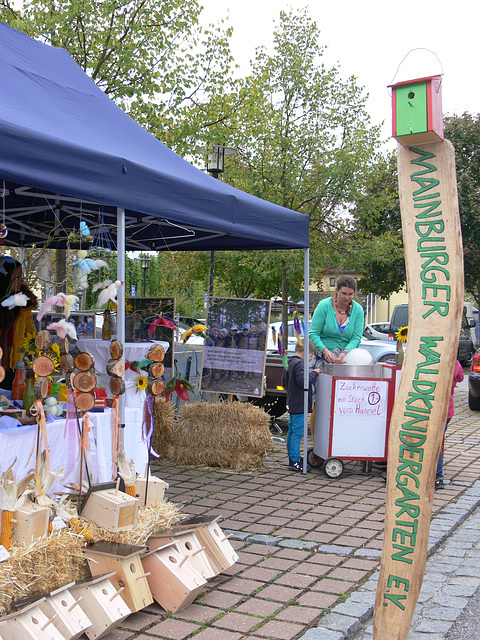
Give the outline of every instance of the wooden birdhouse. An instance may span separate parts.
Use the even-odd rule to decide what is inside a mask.
[[[0,619],[0,633],[5,639],[12,640],[66,640],[59,630],[53,624],[56,618],[56,614],[49,617],[48,618],[39,606],[46,598],[41,598],[22,609]]]
[[[173,528],[175,533],[183,529],[193,529],[201,546],[206,550],[209,560],[217,574],[229,568],[238,560],[238,556],[229,541],[219,526],[217,522],[220,516],[195,517]]]
[[[393,136],[401,145],[406,147],[421,144],[444,141],[441,86],[442,76],[438,75],[420,79],[400,82],[390,86],[392,93]]]
[[[203,589],[207,581],[188,563],[188,558],[177,551],[175,544],[171,543],[146,555],[142,559],[143,568],[148,574],[148,580],[152,594],[157,603],[167,611],[175,612],[189,605]]]
[[[139,502],[137,498],[128,495],[118,489],[118,481],[99,484],[91,486],[85,497],[80,514],[83,519],[93,521],[99,526],[111,532],[116,532],[130,530],[135,527],[137,520]]]
[[[46,535],[48,531],[48,526],[50,514],[50,507],[41,506],[29,500],[26,500],[24,506],[20,509],[14,512],[12,530],[13,528],[13,542],[16,544],[29,544],[36,539]]]
[[[92,575],[108,572],[116,572],[111,578],[112,584],[117,588],[123,588],[122,597],[133,612],[140,610],[152,603],[153,599],[147,579],[148,575],[144,572],[140,558],[141,554],[145,551],[145,547],[102,541],[98,541],[84,550]]]
[[[175,535],[169,534],[162,535],[162,533],[155,534],[148,539],[148,545],[150,550],[155,550],[168,544],[173,543],[179,554],[187,557],[189,563],[206,581],[218,575],[216,571],[212,566],[205,548],[201,545],[193,529],[175,533]]]
[[[74,598],[69,589],[74,586],[75,582],[61,588],[53,592],[39,604],[40,608],[49,619],[56,614],[54,625],[66,640],[75,640],[79,638],[92,623],[81,606],[82,597]]]
[[[147,477],[137,477],[135,482],[136,496],[139,500],[140,505],[155,505],[163,501],[165,492],[169,485],[161,479],[154,476],[149,476],[147,484]],[[145,494],[148,496],[145,502]]]
[[[123,589],[115,587],[110,580],[115,576],[115,572],[110,573],[94,577],[77,583],[70,589],[73,597],[77,599],[82,599],[82,607],[88,612],[92,625],[85,629],[85,633],[90,640],[94,640],[106,634],[123,621],[131,612],[128,606],[121,596]]]

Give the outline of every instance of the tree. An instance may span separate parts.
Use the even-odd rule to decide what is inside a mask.
[[[323,271],[331,266],[328,248],[344,230],[344,213],[355,200],[373,163],[379,141],[379,129],[371,125],[365,104],[367,97],[354,78],[342,82],[337,67],[327,69],[322,62],[323,48],[319,43],[319,29],[303,9],[296,13],[280,12],[280,19],[274,34],[274,52],[269,56],[264,49],[258,49],[251,73],[225,100],[223,116],[209,127],[210,135],[208,141],[218,141],[240,150],[240,154],[231,159],[223,177],[226,181],[243,190],[293,210],[308,214],[311,218],[312,253],[316,253],[316,261],[312,265],[312,277],[319,279]],[[243,270],[256,294],[265,278],[265,269],[270,268],[268,291],[281,292],[281,261],[285,260],[290,278],[290,294],[300,289],[303,276],[303,259],[295,252],[276,252],[272,257],[264,254],[235,257],[249,270]],[[239,272],[232,261],[231,273]]]
[[[0,0],[0,19],[30,36],[57,47],[64,47],[78,64],[109,97],[135,120],[168,145],[175,147],[194,126],[190,121],[196,110],[187,108],[215,92],[221,93],[231,75],[232,62],[228,42],[229,30],[224,31],[219,27],[200,28],[199,17],[202,8],[196,0],[61,0],[26,0],[20,9],[14,9],[9,0]],[[195,127],[200,124],[195,118]]]
[[[405,284],[406,276],[401,224],[396,156],[394,153],[383,156],[376,164],[364,191],[358,196],[352,212],[353,222],[352,231],[344,237],[342,254],[345,266],[363,274],[358,283],[360,290],[365,293],[374,293],[385,298],[397,291]]]
[[[466,113],[460,116],[448,116],[444,118],[444,129],[445,137],[451,141],[455,149],[458,196],[463,239],[464,257],[465,289],[474,297],[477,307],[480,307],[480,114],[474,115]]]

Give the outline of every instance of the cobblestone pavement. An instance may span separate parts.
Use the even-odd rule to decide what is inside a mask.
[[[381,555],[384,517],[385,483],[378,471],[373,475],[361,474],[361,463],[348,463],[345,475],[336,480],[329,479],[316,469],[305,476],[288,470],[285,444],[276,444],[274,452],[264,471],[238,473],[219,469],[172,465],[165,461],[155,463],[154,472],[170,484],[167,499],[182,505],[183,513],[195,515],[220,515],[222,530],[233,533],[232,541],[240,560],[225,573],[212,580],[191,605],[174,614],[166,613],[156,604],[128,617],[122,625],[106,636],[106,640],[262,640],[340,640],[347,638],[366,640],[372,637],[371,623],[376,577]],[[480,415],[468,409],[466,388],[455,391],[456,413],[447,431],[445,451],[445,489],[435,493],[430,540],[431,555],[410,639],[437,640],[443,637],[465,605],[466,600],[480,584],[479,514],[474,513],[480,501]]]

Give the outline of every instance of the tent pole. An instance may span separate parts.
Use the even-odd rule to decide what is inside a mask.
[[[117,290],[117,338],[123,345],[125,342],[125,243],[125,208],[117,208],[117,279],[122,283]],[[122,394],[119,399],[120,417],[120,426],[118,440],[118,446],[119,450],[124,450],[124,441],[125,415],[125,394]]]
[[[308,401],[309,379],[309,250],[307,247],[304,251],[304,329],[305,333],[304,338],[304,426],[303,449],[303,474],[307,474],[308,428]]]

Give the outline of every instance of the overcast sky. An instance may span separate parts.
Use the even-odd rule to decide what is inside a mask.
[[[478,29],[480,10],[474,0],[435,1],[405,0],[394,2],[387,0],[366,0],[362,2],[351,0],[329,1],[279,0],[199,0],[204,7],[204,20],[216,22],[228,16],[235,32],[231,42],[233,56],[246,74],[257,46],[264,45],[271,51],[274,22],[282,9],[307,7],[311,16],[319,26],[321,44],[328,47],[324,60],[328,65],[339,63],[344,80],[353,74],[369,94],[368,108],[375,124],[385,120],[384,137],[389,136],[391,131],[391,100],[387,87],[389,83],[443,73],[443,112],[459,114],[468,111],[475,114],[480,112],[480,91],[478,81],[479,40]],[[429,51],[411,51],[420,47]]]

